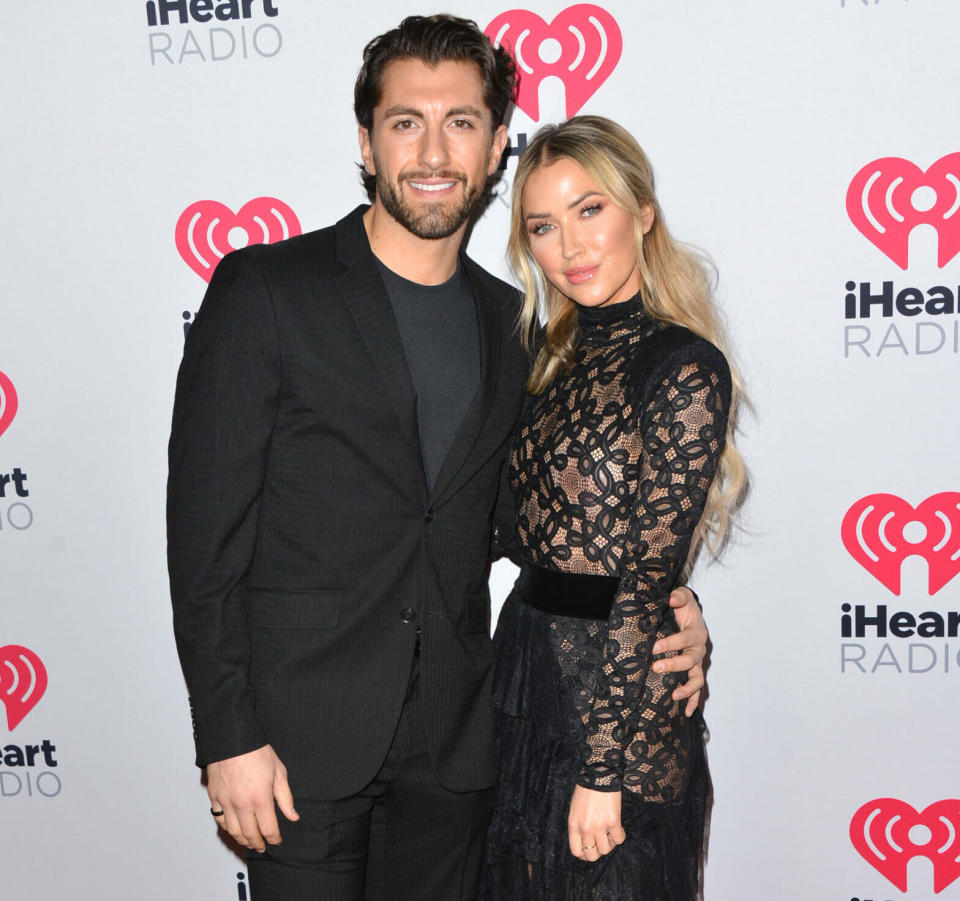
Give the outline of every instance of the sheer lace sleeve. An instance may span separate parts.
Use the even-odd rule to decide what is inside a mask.
[[[620,583],[607,625],[608,633],[591,709],[586,716],[586,743],[578,784],[600,790],[618,790],[624,781],[625,753],[643,719],[651,721],[659,717],[659,709],[671,705],[670,684],[660,683],[659,689],[646,683],[652,647],[667,615],[669,594],[686,560],[695,527],[700,519],[723,446],[730,398],[730,374],[722,354],[702,341],[673,351],[646,385],[638,402],[642,447],[637,486],[621,563]]]
[[[509,482],[508,467],[505,465],[501,474],[499,492],[496,506],[494,511],[490,553],[491,559],[496,559],[506,556],[515,562],[519,561],[520,547],[516,527],[516,510]]]

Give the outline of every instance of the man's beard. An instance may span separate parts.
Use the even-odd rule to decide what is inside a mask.
[[[439,239],[448,237],[456,232],[467,220],[481,199],[484,187],[483,183],[471,185],[464,176],[450,173],[434,173],[416,176],[407,175],[401,176],[396,186],[380,175],[382,168],[377,165],[376,184],[377,198],[389,215],[407,230],[417,237],[424,239]],[[419,210],[407,202],[402,195],[402,181],[415,181],[419,178],[442,178],[461,183],[465,188],[460,202],[426,204]]]

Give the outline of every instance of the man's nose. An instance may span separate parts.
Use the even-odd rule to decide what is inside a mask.
[[[419,162],[423,166],[432,170],[437,171],[446,166],[449,160],[449,152],[445,133],[442,128],[433,128],[428,126],[424,130],[420,147]]]

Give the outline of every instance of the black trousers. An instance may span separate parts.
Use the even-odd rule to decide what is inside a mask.
[[[247,852],[252,901],[474,901],[484,840],[490,817],[492,790],[458,793],[443,788],[435,777],[423,739],[418,672],[418,663],[415,659],[399,724],[383,767],[373,781],[358,795],[333,801],[294,800],[301,819],[293,824],[278,814],[283,841],[262,854]]]

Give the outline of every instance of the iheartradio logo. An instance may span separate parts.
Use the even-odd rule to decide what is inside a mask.
[[[616,68],[622,54],[622,36],[618,24],[610,13],[598,6],[590,4],[576,4],[560,12],[549,24],[537,14],[527,10],[517,9],[502,13],[489,23],[485,33],[495,45],[508,48],[516,61],[519,77],[515,105],[534,121],[539,121],[539,88],[545,77],[556,77],[562,81],[565,91],[566,117],[577,113]]]
[[[902,269],[908,268],[909,236],[914,227],[923,224],[931,225],[938,234],[938,268],[944,268],[960,251],[960,152],[942,157],[924,172],[909,160],[897,157],[885,157],[868,163],[854,177],[847,190],[846,206],[849,217],[857,229],[882,252]]]
[[[11,380],[0,370],[0,436],[4,433],[15,417],[18,407],[18,397],[14,386]]]
[[[47,672],[40,658],[28,648],[17,645],[0,646],[0,702],[5,706],[8,729],[12,732],[36,705],[44,694],[47,686]]]
[[[863,858],[902,892],[907,892],[908,861],[918,856],[927,858],[933,865],[933,893],[940,893],[960,876],[960,799],[940,800],[919,813],[909,804],[895,798],[879,798],[861,806],[851,820],[849,834],[854,847]]]
[[[849,508],[842,521],[841,534],[843,544],[854,559],[895,595],[900,596],[902,563],[908,556],[921,556],[927,561],[929,594],[934,595],[960,572],[960,492],[943,492],[927,498],[915,508],[898,496],[884,493],[873,494],[860,499]]]
[[[182,258],[200,277],[209,282],[220,259],[232,250],[253,244],[270,243],[301,234],[301,225],[296,215],[288,205],[273,197],[258,197],[244,204],[237,213],[218,201],[204,200],[193,203],[182,212],[176,225],[175,234],[176,247]]]

